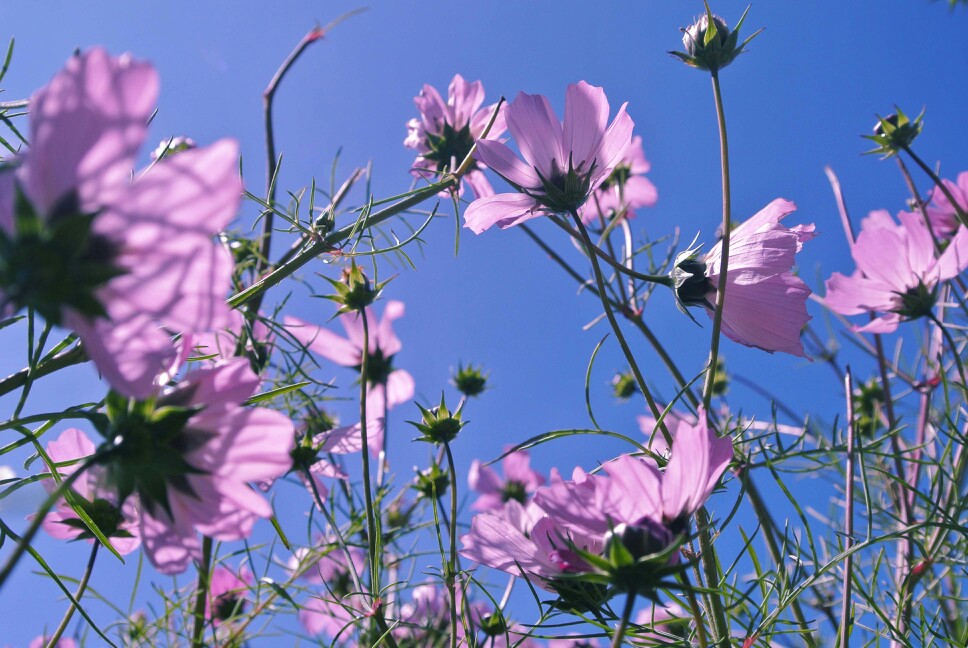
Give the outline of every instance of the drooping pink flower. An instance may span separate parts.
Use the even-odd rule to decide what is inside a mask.
[[[502,461],[504,476],[503,480],[491,466],[484,465],[478,460],[472,461],[468,477],[468,483],[471,489],[481,494],[473,504],[472,508],[477,511],[496,510],[503,508],[504,503],[513,499],[526,506],[535,489],[545,483],[545,478],[530,467],[530,456],[527,451],[521,450],[507,455]]]
[[[107,482],[104,467],[94,466],[88,470],[75,481],[72,489],[81,499],[85,511],[121,555],[133,552],[140,544],[137,520],[137,503],[129,499],[119,507],[117,493]],[[66,430],[55,440],[47,444],[46,451],[52,462],[56,464],[77,461],[72,465],[58,467],[57,472],[63,477],[73,474],[84,460],[93,455],[96,449],[94,444],[82,430],[71,428]],[[54,538],[69,540],[85,538],[92,542],[93,536],[74,511],[62,498],[45,517],[41,527]],[[44,479],[42,484],[48,493],[53,492],[57,486],[52,479]]]
[[[494,111],[496,104],[483,107],[484,91],[481,81],[469,83],[458,73],[450,83],[446,103],[436,89],[426,84],[414,101],[420,113],[420,119],[412,119],[407,123],[408,135],[404,142],[405,147],[417,150],[418,155],[412,167],[412,175],[436,182],[444,172],[455,170],[467,156],[476,141],[480,139]],[[481,170],[485,165],[475,161],[463,177],[471,188],[476,199],[494,194],[493,189]],[[505,133],[504,110],[502,106],[485,140],[497,140]]]
[[[248,566],[243,564],[236,572],[221,565],[213,569],[210,579],[205,614],[206,618],[212,621],[215,626],[234,616],[238,616],[244,612],[245,602],[244,596],[248,591],[253,582],[253,575]]]
[[[826,283],[827,294],[823,302],[834,311],[844,315],[855,315],[863,313],[880,313],[871,322],[854,330],[874,333],[889,333],[895,331],[901,321],[927,315],[936,303],[938,284],[959,275],[968,265],[968,230],[960,228],[943,253],[936,255],[934,242],[923,219],[919,214],[900,212],[898,225],[886,211],[873,211],[862,223],[862,229],[850,251],[858,268],[850,277],[835,272]]]
[[[930,195],[930,201],[926,210],[935,235],[943,240],[949,238],[957,230],[960,223],[955,207],[940,188],[934,187]],[[946,179],[941,180],[963,212],[968,212],[968,170],[959,174],[956,182]]]
[[[393,358],[402,348],[402,343],[393,331],[392,322],[404,315],[405,307],[401,301],[390,300],[385,307],[382,316],[378,322],[371,308],[365,310],[369,337],[367,360],[367,388],[366,405],[369,418],[383,418],[387,410],[412,398],[414,391],[413,377],[405,370],[393,368]],[[347,334],[345,339],[328,330],[289,316],[284,319],[285,328],[295,339],[312,351],[340,365],[360,370],[363,358],[363,322],[357,312],[340,314],[339,319]],[[383,448],[382,432],[369,447],[371,453],[376,454]]]
[[[219,541],[239,540],[250,535],[256,519],[271,516],[271,506],[247,484],[277,477],[290,469],[294,436],[293,423],[282,413],[266,408],[241,406],[261,384],[245,358],[234,358],[222,364],[189,372],[181,381],[160,391],[149,401],[112,400],[108,407],[111,427],[106,434],[115,444],[106,457],[110,477],[122,496],[137,494],[140,510],[139,531],[147,557],[159,572],[169,574],[183,572],[192,560],[202,557],[197,532]]]
[[[656,187],[645,175],[652,166],[645,157],[641,136],[635,136],[621,161],[595,191],[579,212],[583,222],[587,224],[597,223],[603,220],[607,223],[612,217],[620,214],[629,218],[635,217],[635,209],[654,206],[659,196]]]
[[[633,123],[622,105],[612,123],[608,126],[609,104],[603,89],[582,81],[567,87],[564,121],[560,123],[545,96],[520,93],[507,109],[506,122],[525,161],[521,161],[504,143],[491,140],[479,141],[476,156],[515,188],[517,193],[498,194],[476,200],[465,210],[465,225],[477,234],[495,225],[503,229],[544,214],[577,211],[622,161],[630,144]]]
[[[733,341],[770,352],[781,351],[795,356],[806,357],[800,337],[801,330],[811,318],[806,312],[806,303],[811,291],[792,271],[796,255],[804,243],[815,236],[814,225],[798,225],[790,229],[779,222],[797,208],[791,201],[777,199],[732,231],[722,324],[722,332]],[[681,253],[676,260],[673,276],[678,303],[683,310],[689,305],[702,305],[711,319],[715,313],[716,295],[722,264],[722,244],[720,240],[704,258],[692,250]]]
[[[64,69],[31,97],[30,148],[0,172],[0,310],[32,307],[49,321],[72,328],[81,339],[89,357],[116,392],[143,399],[153,391],[152,382],[175,355],[170,333],[214,330],[226,325],[229,310],[223,301],[229,289],[233,262],[230,252],[211,238],[236,215],[242,191],[237,169],[238,147],[228,140],[173,156],[129,178],[159,91],[156,73],[148,63],[110,56],[100,47],[70,58]]]

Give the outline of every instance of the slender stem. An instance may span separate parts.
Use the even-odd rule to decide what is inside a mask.
[[[711,609],[714,629],[714,641],[717,646],[729,648],[731,644],[729,632],[729,627],[722,600],[720,572],[717,557],[712,544],[711,531],[711,521],[704,507],[698,510],[696,514],[697,524],[699,528],[700,559],[706,585],[711,590],[708,594],[707,600]]]
[[[721,154],[722,192],[722,249],[717,290],[716,307],[714,313],[710,347],[710,352],[703,392],[703,403],[705,410],[709,412],[718,358],[726,290],[731,234],[731,196],[727,131],[718,75],[718,71],[712,71],[711,75],[713,92],[719,130]]]
[[[450,648],[457,648],[458,643],[457,622],[458,605],[456,584],[457,566],[457,547],[456,549],[458,504],[457,493],[457,474],[451,449],[448,442],[444,442],[444,447],[448,463],[448,468],[450,475],[450,493],[451,507],[449,519],[449,533],[450,539],[449,554],[449,562],[446,575],[446,583],[451,597],[450,616],[451,623],[450,632]]]
[[[853,546],[854,520],[853,510],[854,496],[854,451],[855,437],[852,376],[848,365],[846,370],[845,381],[846,412],[847,460],[845,475],[845,519],[844,526],[845,550],[849,550]],[[844,578],[839,635],[839,648],[848,648],[850,632],[852,625],[852,616],[851,611],[853,554],[849,553],[845,559],[844,568]]]
[[[371,594],[374,598],[379,596],[380,588],[380,572],[377,553],[379,532],[374,509],[370,469],[370,461],[367,434],[367,378],[369,359],[369,325],[365,309],[361,309],[357,312],[362,322],[363,334],[360,373],[360,405],[362,469],[362,476],[364,484],[364,492],[365,514],[367,526],[368,553],[371,581]]]
[[[705,625],[695,592],[692,587],[686,572],[682,572],[680,579],[685,587],[684,591],[689,602],[689,606],[695,622],[699,648],[707,648],[708,644],[708,640]]]
[[[67,367],[84,362],[88,359],[82,345],[78,344],[70,350],[61,353],[46,361],[39,364],[31,371],[30,367],[21,370],[8,376],[0,381],[0,397],[27,384],[28,379],[32,381]]]
[[[628,593],[619,625],[615,632],[611,645],[612,648],[617,648],[622,645],[625,634],[629,624],[634,606],[636,595],[634,591]]]
[[[305,35],[287,57],[273,76],[263,94],[264,106],[264,124],[267,160],[266,203],[272,208],[275,197],[275,189],[277,170],[277,162],[272,114],[275,94],[283,79],[308,46],[322,38],[325,33],[321,27],[316,26]],[[256,275],[260,275],[264,270],[268,262],[270,251],[274,214],[271,208],[263,211],[263,229],[260,248],[260,255],[256,263]]]
[[[938,326],[948,345],[951,349],[961,380],[961,389],[968,389],[968,379],[966,379],[966,373],[955,341],[948,330],[932,311],[928,315],[929,319]]]
[[[631,269],[617,260],[611,255],[602,250],[596,245],[591,245],[588,252],[601,259],[617,271],[634,278],[671,287],[673,284],[672,278],[667,275],[654,275],[638,272]],[[587,237],[587,233],[583,235],[558,218],[554,217],[550,220],[576,239],[581,239]],[[578,220],[580,223],[580,216]]]
[[[193,615],[194,619],[192,644],[193,648],[204,648],[203,636],[206,622],[205,615],[206,601],[208,596],[211,578],[211,568],[213,541],[211,537],[204,535],[202,543],[202,557],[197,566],[198,570],[197,589]]]
[[[613,330],[636,380],[639,388],[644,396],[652,414],[657,420],[661,420],[661,412],[654,399],[631,351],[614,315],[606,292],[604,280],[595,252],[596,247],[592,243],[585,227],[576,211],[572,211],[572,215],[581,235],[581,240],[591,262],[598,289],[600,299],[606,316]],[[672,443],[671,435],[663,422],[660,427],[666,443],[671,447]]]
[[[76,480],[92,466],[99,457],[95,455],[88,459],[72,473],[63,479],[55,490],[48,496],[34,516],[30,525],[5,563],[0,571],[0,588],[5,582],[40,528],[44,519],[50,510],[68,491]]]
[[[918,156],[913,151],[910,147],[904,147],[903,149],[920,168],[926,173],[945,196],[955,211],[959,220],[963,225],[968,226],[968,214],[960,205],[946,185],[928,165]]]
[[[79,602],[86,588],[92,574],[100,542],[96,540],[94,540],[88,563],[76,590],[74,594],[74,602],[71,602],[65,614],[57,628],[46,644],[47,648],[56,648],[58,642],[63,635],[76,609],[75,602]]]

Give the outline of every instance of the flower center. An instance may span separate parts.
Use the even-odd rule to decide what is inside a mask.
[[[902,293],[897,293],[896,306],[893,311],[908,319],[916,319],[930,314],[937,300],[937,286],[929,289],[920,279],[918,285]]]
[[[380,385],[385,385],[392,370],[393,372],[392,363],[393,356],[385,356],[380,348],[367,355],[366,378],[367,384],[371,386]],[[355,368],[358,372],[362,366],[356,364]]]
[[[426,133],[427,142],[430,152],[424,154],[423,158],[436,162],[436,167],[439,172],[443,172],[449,168],[452,160],[459,164],[466,158],[475,142],[468,123],[457,131],[453,125],[445,122],[439,134]],[[476,168],[476,162],[471,168]]]
[[[69,194],[57,204],[46,218],[41,217],[17,185],[15,192],[13,233],[0,230],[0,292],[4,296],[0,308],[12,304],[16,309],[33,308],[51,324],[61,325],[64,308],[69,308],[90,318],[105,317],[107,313],[97,294],[98,290],[113,278],[126,273],[114,263],[119,249],[114,243],[92,232],[92,224],[97,214],[80,211],[76,194]]]
[[[525,484],[519,481],[513,480],[507,480],[502,489],[501,495],[503,503],[511,500],[515,500],[522,504],[527,503],[527,496]]]

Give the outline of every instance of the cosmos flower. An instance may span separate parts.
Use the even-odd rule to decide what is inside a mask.
[[[28,306],[52,323],[73,329],[81,339],[88,356],[116,392],[143,399],[153,391],[152,381],[175,357],[171,333],[214,330],[227,325],[229,310],[224,301],[229,289],[233,263],[230,252],[211,238],[236,215],[242,191],[237,165],[238,147],[227,139],[162,160],[143,173],[130,175],[158,94],[157,74],[148,63],[110,56],[99,47],[69,59],[64,69],[30,99],[30,148],[0,168],[0,310],[8,313]]]
[[[482,136],[496,105],[481,107],[484,100],[484,90],[481,81],[469,83],[458,73],[450,83],[446,103],[436,89],[426,84],[414,101],[420,113],[420,119],[412,119],[407,123],[408,133],[403,145],[417,151],[418,155],[411,170],[414,176],[436,181],[447,171],[454,171],[466,157],[477,140]],[[484,165],[475,161],[463,177],[477,198],[493,195],[493,189],[482,171]],[[502,107],[485,139],[497,141],[505,133],[504,111]]]
[[[835,272],[826,283],[827,294],[823,302],[834,311],[844,315],[855,315],[868,312],[880,314],[867,324],[854,330],[875,333],[889,333],[895,331],[902,320],[913,319],[929,314],[937,299],[937,289],[940,283],[959,275],[968,265],[968,230],[960,228],[943,253],[936,255],[934,242],[922,217],[918,214],[902,212],[898,216],[900,224],[896,223],[887,211],[873,211],[862,223],[862,228],[850,251],[858,268],[850,277]]]
[[[386,410],[412,399],[414,391],[413,377],[405,370],[393,368],[393,358],[402,348],[402,343],[393,331],[392,322],[404,315],[405,309],[403,302],[390,300],[385,307],[379,322],[370,307],[365,310],[369,334],[367,362],[367,395],[366,406],[370,417],[383,418]],[[348,337],[343,338],[325,329],[288,316],[284,320],[285,329],[298,341],[314,352],[340,365],[360,370],[363,358],[363,323],[357,311],[340,315],[339,319]],[[375,455],[383,448],[382,432],[368,448]]]
[[[607,125],[610,106],[603,90],[583,81],[567,87],[564,120],[560,123],[545,96],[520,93],[507,109],[506,122],[525,161],[521,161],[504,143],[491,140],[478,141],[477,158],[516,188],[516,193],[499,194],[475,200],[465,211],[465,226],[478,234],[495,225],[503,229],[545,214],[577,211],[622,161],[630,144],[633,123],[623,105],[611,124]]]
[[[482,464],[479,460],[474,460],[469,468],[468,483],[470,488],[480,494],[471,507],[476,511],[499,510],[509,500],[515,500],[523,505],[527,504],[535,489],[545,483],[545,478],[530,467],[530,454],[523,450],[508,454],[502,461],[504,478],[500,477],[493,468]]]
[[[93,466],[74,482],[72,489],[79,498],[79,504],[120,554],[127,554],[138,548],[140,541],[138,536],[137,507],[133,500],[128,500],[119,508],[117,492],[106,483],[106,475],[103,467]],[[45,450],[53,463],[58,464],[75,461],[74,465],[62,466],[56,470],[63,478],[74,473],[83,459],[94,455],[96,449],[94,444],[81,429],[66,429],[56,440],[49,442]],[[84,538],[92,542],[93,536],[71,507],[62,498],[42,521],[42,528],[54,538],[69,540]],[[53,479],[44,479],[42,485],[49,494],[57,488]]]
[[[235,616],[242,614],[246,603],[244,596],[248,591],[253,581],[253,575],[248,566],[243,564],[236,572],[221,565],[214,567],[210,578],[205,616],[216,625]]]
[[[293,423],[282,413],[266,408],[242,406],[261,384],[245,358],[234,358],[219,365],[189,372],[183,379],[143,402],[110,395],[107,406],[109,424],[104,434],[113,444],[104,457],[111,483],[118,488],[120,501],[136,494],[139,505],[139,534],[149,560],[160,573],[171,574],[183,572],[192,560],[202,558],[197,532],[223,542],[249,537],[256,519],[270,517],[273,509],[248,483],[276,478],[290,469],[294,436]]]
[[[806,357],[800,337],[801,331],[810,318],[805,308],[811,290],[792,272],[796,255],[804,243],[815,236],[813,225],[798,225],[790,229],[779,222],[797,208],[792,202],[777,198],[755,215],[732,230],[726,285],[726,294],[721,331],[733,341],[770,352],[781,351],[795,356]],[[672,275],[679,307],[685,312],[685,306],[702,305],[711,319],[715,313],[716,295],[722,264],[722,244],[721,240],[704,257],[694,250],[688,250],[678,255]]]
[[[958,228],[960,221],[955,207],[940,188],[936,187],[931,192],[930,201],[926,209],[934,234],[942,240],[949,238]],[[959,174],[956,182],[946,179],[942,181],[962,211],[968,212],[968,171]]]
[[[311,597],[303,604],[298,616],[302,626],[312,635],[325,634],[331,637],[338,636],[357,619],[364,615],[365,603],[362,595],[352,593],[351,569],[361,575],[365,564],[365,552],[358,547],[348,547],[349,559],[346,552],[334,543],[336,538],[322,539],[317,544],[321,546],[331,545],[331,550],[318,558],[305,549],[297,550],[289,562],[290,571],[300,571],[302,579],[324,587],[318,596]]]

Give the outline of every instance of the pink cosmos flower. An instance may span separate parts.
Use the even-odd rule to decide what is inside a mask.
[[[245,603],[244,596],[248,591],[253,582],[253,574],[247,565],[241,565],[237,572],[220,565],[212,571],[206,604],[205,617],[217,625],[233,616],[237,616],[244,612]]]
[[[378,323],[371,308],[365,310],[369,334],[368,355],[367,396],[366,405],[369,416],[383,419],[387,410],[412,398],[414,391],[413,377],[405,370],[393,368],[393,358],[402,348],[402,344],[392,329],[392,322],[404,315],[405,307],[402,302],[391,300],[386,305]],[[363,358],[363,323],[357,312],[340,314],[339,319],[347,334],[347,338],[342,338],[328,330],[288,316],[283,320],[286,330],[298,341],[314,352],[340,365],[360,370]],[[375,456],[382,449],[383,441],[382,432],[369,449]]]
[[[447,102],[443,100],[437,90],[426,84],[414,101],[420,113],[420,119],[412,119],[407,123],[408,133],[403,145],[417,151],[418,155],[411,170],[414,176],[437,182],[446,171],[454,171],[466,157],[476,141],[480,139],[497,104],[481,107],[484,100],[484,90],[481,81],[469,83],[458,73],[450,83]],[[493,189],[482,171],[485,165],[475,162],[463,177],[477,198],[493,195]],[[485,139],[498,140],[506,131],[503,106]]]
[[[957,230],[960,223],[955,206],[951,204],[944,192],[935,186],[930,195],[930,202],[927,207],[927,214],[936,236],[943,240],[949,238]],[[964,211],[968,212],[968,171],[959,174],[956,183],[946,179],[941,180],[954,198],[958,206]]]
[[[795,256],[804,243],[815,236],[814,225],[798,225],[790,229],[780,224],[781,220],[797,209],[791,201],[777,199],[732,231],[722,328],[722,332],[733,341],[770,352],[779,351],[806,358],[800,336],[801,331],[810,318],[805,308],[811,290],[791,271],[795,263]],[[692,250],[681,253],[676,261],[673,277],[680,309],[690,305],[703,305],[711,319],[714,314],[722,258],[722,243],[718,242],[703,259]]]
[[[968,265],[968,230],[960,228],[942,254],[936,255],[934,243],[922,217],[918,214],[902,212],[898,216],[900,224],[895,223],[887,211],[873,211],[862,223],[862,230],[850,250],[858,269],[849,277],[835,272],[826,283],[826,306],[843,315],[855,315],[867,312],[881,313],[869,323],[854,330],[875,333],[889,333],[895,331],[902,319],[912,319],[928,314],[936,302],[938,284],[959,275]]]
[[[509,182],[518,192],[493,195],[475,200],[465,211],[465,225],[477,234],[495,225],[503,229],[544,214],[571,212],[578,209],[622,161],[630,144],[633,123],[622,106],[612,123],[607,126],[609,104],[602,89],[583,82],[567,87],[564,121],[560,123],[545,96],[520,93],[507,109],[506,122],[525,161],[521,161],[505,144],[490,139],[478,142],[476,157]]]
[[[579,212],[583,221],[586,225],[599,222],[601,218],[607,223],[613,216],[624,212],[624,216],[630,218],[635,217],[635,209],[656,205],[658,197],[656,186],[645,175],[652,167],[645,157],[641,136],[635,136],[621,161],[593,194]]]
[[[73,485],[73,492],[82,499],[85,510],[104,535],[109,538],[113,547],[122,555],[130,553],[139,547],[137,504],[129,498],[119,509],[117,491],[106,484],[106,475],[103,467],[95,466],[86,471]],[[96,449],[94,444],[81,429],[66,429],[56,440],[49,442],[46,449],[51,461],[58,464],[71,461],[78,461],[72,465],[59,467],[57,471],[62,477],[74,474],[82,460],[94,454]],[[93,542],[90,532],[66,501],[62,498],[43,520],[42,527],[48,534],[57,539],[71,540],[83,537]],[[44,479],[42,485],[49,494],[57,488],[53,479]]]
[[[333,549],[307,566],[310,553],[304,549],[297,550],[289,562],[290,571],[302,570],[302,579],[325,586],[324,590],[304,603],[298,615],[301,625],[312,635],[325,634],[331,637],[342,636],[355,621],[364,616],[366,603],[361,595],[349,593],[353,590],[350,578],[350,566],[345,551],[333,544]],[[363,550],[357,547],[349,547],[350,559],[357,574],[361,574],[364,568],[366,558]],[[334,542],[335,539],[325,540],[321,538],[320,543]]]
[[[469,487],[480,494],[472,506],[476,511],[499,510],[509,500],[515,500],[523,505],[527,504],[535,489],[545,483],[545,478],[539,473],[530,468],[530,456],[527,451],[521,450],[507,455],[502,461],[502,465],[505,477],[501,479],[491,466],[485,466],[478,460],[472,461],[468,478]]]
[[[226,325],[229,311],[224,301],[229,288],[233,264],[230,252],[211,238],[236,215],[242,191],[237,167],[238,147],[228,140],[173,156],[129,178],[158,94],[158,78],[152,66],[125,56],[114,58],[99,47],[69,59],[63,70],[31,97],[31,148],[0,170],[0,309],[34,308],[50,322],[72,328],[82,340],[87,353],[113,389],[125,395],[144,399],[153,392],[152,381],[175,357],[170,333],[214,330]]]
[[[134,492],[140,500],[139,534],[150,561],[161,573],[171,574],[183,572],[193,559],[201,559],[201,550],[196,531],[219,541],[239,540],[250,535],[256,519],[271,516],[272,508],[247,483],[278,477],[290,468],[294,435],[293,424],[284,414],[267,408],[241,406],[261,384],[245,358],[234,358],[220,365],[192,371],[180,382],[159,392],[152,401],[110,402],[108,408],[113,420],[109,435],[115,443],[108,456],[110,476],[123,497]]]

